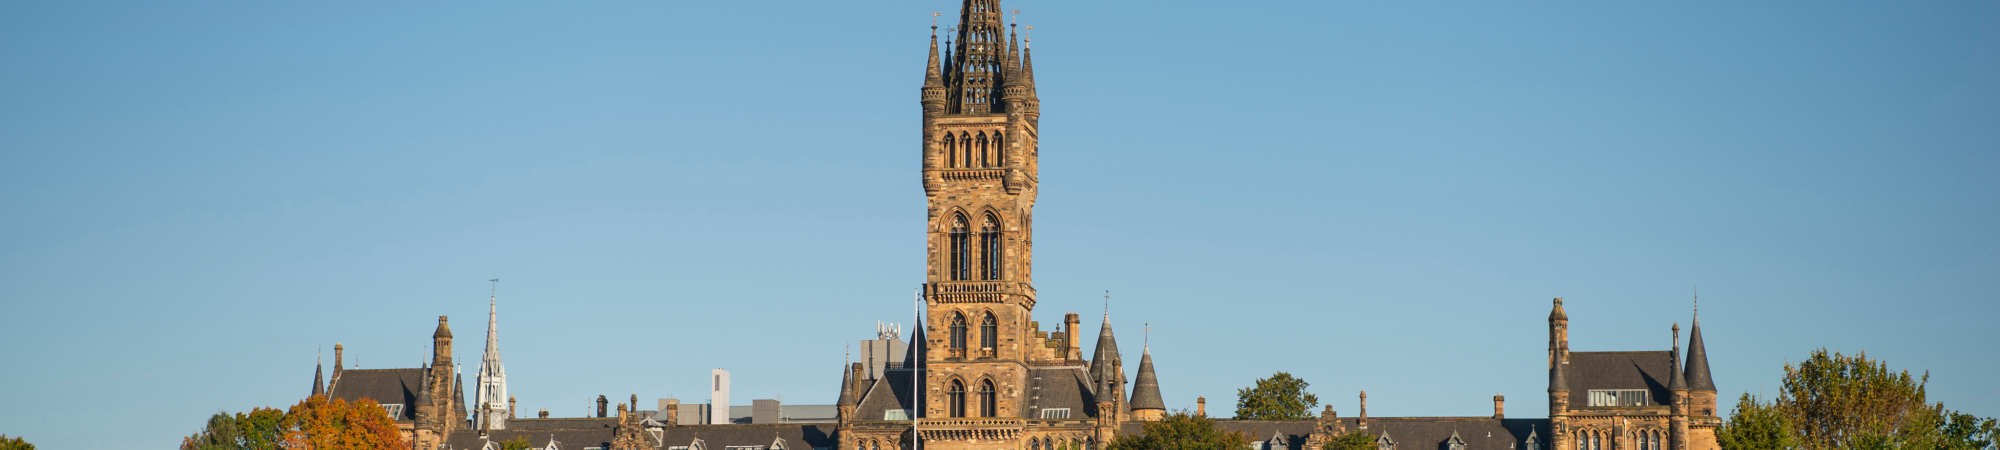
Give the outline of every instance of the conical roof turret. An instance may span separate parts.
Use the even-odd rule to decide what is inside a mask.
[[[1092,356],[1091,372],[1096,381],[1105,382],[1115,382],[1117,368],[1117,349],[1111,323],[1106,312],[1101,329],[1100,335]]]
[[[842,383],[839,398],[836,406],[856,406],[858,403],[853,376],[854,370],[852,367],[843,367],[843,372]]]
[[[322,364],[317,362],[316,361],[314,384],[311,390],[311,395],[316,396],[324,394],[324,382],[322,376]]]
[[[1707,360],[1699,321],[1697,315],[1692,324],[1688,348],[1687,360],[1684,374],[1689,389],[1697,391],[1716,391],[1710,372]]]
[[[1130,405],[1131,409],[1147,409],[1162,410],[1166,409],[1158,384],[1149,348],[1142,350],[1142,358],[1138,371],[1137,379],[1133,389]]]
[[[924,87],[939,87],[943,86],[942,69],[939,53],[936,31],[937,27],[933,24],[930,42],[929,57],[927,65]]]

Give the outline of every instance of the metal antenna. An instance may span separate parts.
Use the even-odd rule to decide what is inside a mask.
[[[1143,348],[1149,349],[1149,343],[1150,327],[1149,323],[1144,323],[1145,328],[1143,328],[1144,333],[1142,338]]]

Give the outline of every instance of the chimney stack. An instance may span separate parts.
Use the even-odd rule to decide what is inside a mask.
[[[1197,401],[1197,410],[1196,414],[1199,416],[1206,416],[1205,407],[1205,397],[1198,396]]]
[[[1067,351],[1069,360],[1081,360],[1080,342],[1084,335],[1080,332],[1080,316],[1076,313],[1072,312],[1065,315],[1065,337],[1068,342],[1068,349]]]
[[[667,419],[665,423],[669,426],[674,426],[679,425],[679,399],[661,399],[661,408],[666,414]]]
[[[607,417],[608,409],[608,400],[605,396],[601,395],[596,399],[596,405],[597,417],[602,418]]]
[[[1493,399],[1494,401],[1494,419],[1504,419],[1504,396],[1496,394]]]
[[[516,417],[515,409],[516,405],[516,401],[515,396],[509,395],[508,400],[508,418],[511,419]]]
[[[1360,400],[1360,409],[1358,423],[1358,427],[1361,429],[1367,429],[1367,416],[1366,405],[1367,396],[1366,396],[1365,390],[1360,392],[1359,398]]]

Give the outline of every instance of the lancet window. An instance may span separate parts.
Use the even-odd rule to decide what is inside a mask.
[[[949,344],[952,356],[962,357],[965,351],[966,343],[967,325],[963,314],[953,314],[953,318],[950,326],[950,340]]]
[[[990,313],[986,313],[983,318],[980,330],[980,352],[982,357],[993,357],[997,343],[997,322],[994,316]]]
[[[967,225],[964,217],[955,215],[949,234],[949,268],[949,279],[956,281],[970,279],[971,272],[970,253],[968,246],[968,234]]]
[[[990,214],[985,217],[980,236],[982,273],[981,278],[987,280],[998,280],[1002,278],[1002,269],[1003,243],[1001,231],[997,220]]]
[[[966,412],[965,405],[965,396],[966,394],[964,384],[957,380],[953,380],[948,391],[948,402],[949,416],[955,418],[965,417]]]
[[[980,407],[980,417],[997,417],[997,395],[993,383],[989,380],[983,380],[978,392]]]

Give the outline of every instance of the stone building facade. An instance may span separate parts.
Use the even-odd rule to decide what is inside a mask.
[[[883,450],[1020,450],[1097,449],[1121,435],[1144,433],[1144,425],[1168,412],[1149,349],[1144,349],[1130,381],[1107,310],[1086,359],[1081,315],[1071,312],[1046,332],[1033,317],[1037,297],[1033,281],[1033,211],[1038,191],[1039,102],[1029,46],[1006,21],[999,0],[962,0],[958,20],[941,49],[934,25],[921,88],[920,183],[926,198],[926,281],[917,291],[927,308],[903,356],[842,366],[835,424],[681,424],[681,408],[663,400],[663,411],[639,411],[637,398],[607,414],[609,400],[600,397],[596,418],[513,418],[512,403],[499,409],[497,396],[486,397],[478,408],[494,421],[471,425],[451,354],[451,334],[442,316],[433,337],[434,355],[429,365],[420,369],[342,370],[338,345],[335,369],[324,390],[335,397],[364,398],[410,407],[391,411],[416,449],[492,449],[506,439],[525,438],[537,448],[635,450]],[[1720,421],[1698,320],[1692,324],[1685,356],[1676,324],[1673,348],[1665,351],[1573,352],[1569,350],[1568,317],[1559,298],[1549,318],[1549,418],[1506,418],[1503,397],[1495,396],[1492,417],[1369,417],[1362,392],[1358,416],[1343,418],[1328,405],[1316,420],[1280,421],[1220,420],[1222,427],[1252,436],[1255,450],[1310,450],[1346,432],[1367,433],[1384,450],[1717,450],[1714,432]],[[488,372],[499,375],[495,314],[489,311]]]

